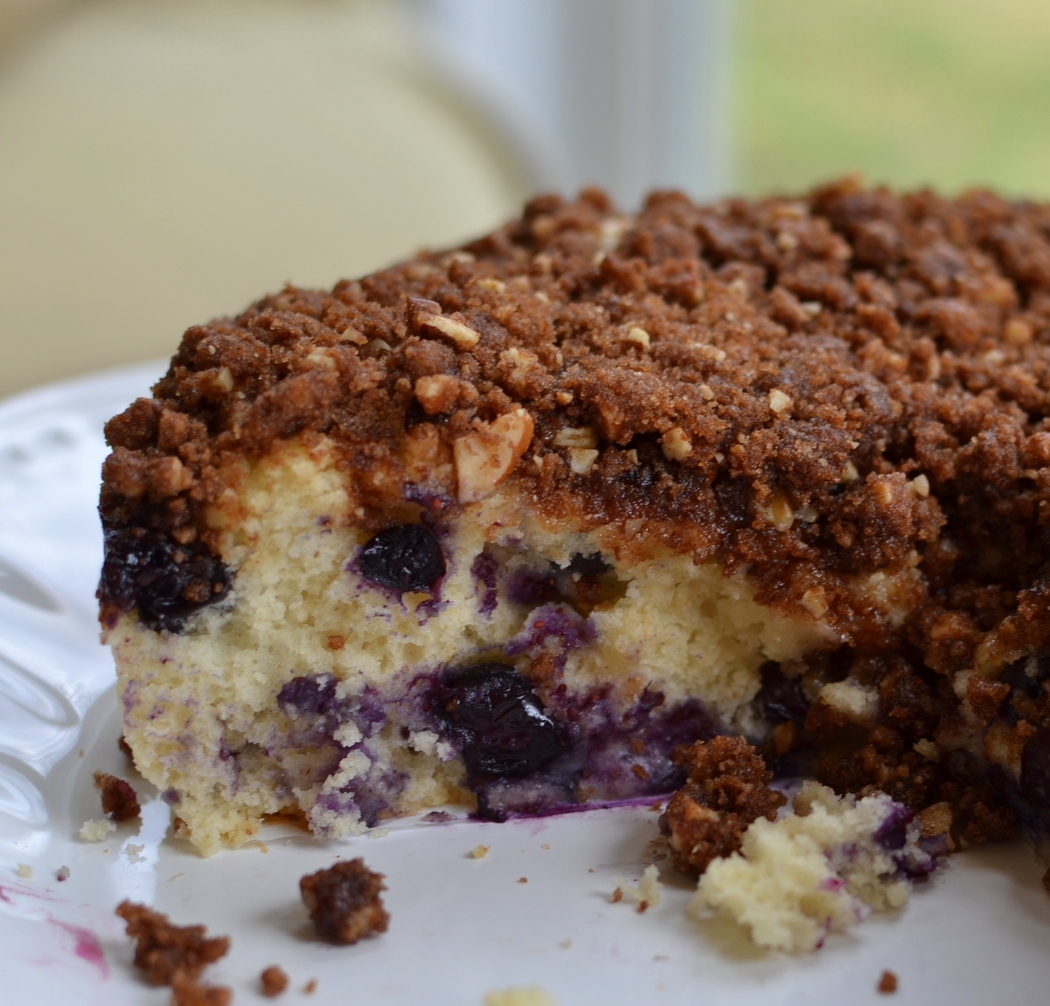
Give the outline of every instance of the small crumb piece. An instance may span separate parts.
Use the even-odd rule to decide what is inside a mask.
[[[517,882],[520,884],[525,884],[528,882],[528,878],[523,876],[519,878]]]
[[[147,980],[153,985],[173,985],[177,977],[195,982],[205,967],[226,955],[230,946],[229,936],[205,938],[206,929],[203,925],[179,926],[173,925],[166,916],[147,907],[125,900],[116,908],[116,914],[125,920],[127,935],[136,941],[134,964],[145,972]],[[179,1006],[196,1006],[196,1000],[187,999]],[[201,1004],[210,1006],[212,1001],[217,1005],[223,1001],[202,999]]]
[[[289,983],[288,975],[277,965],[268,967],[262,972],[260,977],[263,995],[270,998],[278,996],[285,991]]]
[[[323,938],[334,943],[348,945],[386,931],[389,921],[389,914],[383,906],[379,892],[385,889],[384,876],[368,869],[361,857],[347,862],[338,862],[331,867],[303,877],[300,881],[301,894],[318,934]]]
[[[171,1006],[228,1006],[232,1001],[232,992],[228,987],[207,985],[188,977],[181,972],[176,974],[172,981],[172,991]]]
[[[55,876],[56,881],[63,882],[69,878],[70,872],[68,866],[63,865],[56,871]]]
[[[102,842],[112,833],[116,831],[116,825],[110,820],[106,818],[88,820],[83,823],[78,833],[81,840],[89,842]]]
[[[898,988],[898,979],[895,973],[889,970],[884,970],[881,975],[877,987],[878,992],[884,994],[891,994],[896,992]]]
[[[26,879],[31,879],[34,874],[34,869],[28,864],[21,863],[17,864],[16,873],[19,878]]]
[[[551,846],[547,843],[543,843],[540,848],[545,851],[549,851]]]
[[[566,950],[572,947],[572,938],[567,938],[559,943],[559,947]]]
[[[491,847],[483,845],[476,845],[469,854],[469,857],[475,859],[482,859],[486,857]]]
[[[631,884],[618,878],[616,880],[617,886],[613,896],[613,902],[619,902],[625,898],[637,907],[638,913],[644,913],[648,908],[657,906],[661,903],[663,886],[659,878],[658,868],[654,865],[649,865],[645,870],[638,884]]]
[[[95,785],[100,789],[103,813],[112,820],[118,823],[126,821],[139,816],[141,811],[136,792],[125,780],[107,773],[94,772]]]
[[[558,1006],[557,1000],[549,993],[540,986],[528,986],[526,987],[515,987],[487,992],[483,999],[483,1006]]]
[[[717,737],[708,742],[698,741],[691,748],[680,749],[674,756],[675,763],[687,769],[687,783],[674,794],[660,820],[661,831],[668,839],[674,868],[691,876],[700,876],[714,859],[727,856],[738,850],[747,827],[760,816],[774,821],[779,808],[786,803],[786,797],[768,786],[773,777],[760,754],[742,738]]]
[[[128,844],[125,848],[125,852],[130,863],[135,864],[140,862],[144,862],[146,858],[143,854],[145,846],[141,844]]]
[[[317,987],[317,979],[310,979],[304,986],[302,990],[304,994],[313,994]]]
[[[444,823],[454,819],[453,815],[445,811],[430,811],[422,817],[422,821],[429,823]]]

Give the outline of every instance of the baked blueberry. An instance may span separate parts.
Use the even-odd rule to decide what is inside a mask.
[[[434,534],[421,524],[405,524],[388,528],[372,537],[362,549],[358,559],[358,567],[364,577],[374,583],[400,591],[430,592],[447,569],[442,549]]]

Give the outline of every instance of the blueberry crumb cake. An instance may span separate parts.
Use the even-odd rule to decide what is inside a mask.
[[[867,189],[851,178],[797,197],[696,205],[678,193],[654,193],[637,215],[620,215],[600,192],[531,201],[521,219],[452,253],[429,254],[324,293],[290,287],[233,317],[190,329],[155,391],[110,421],[100,509],[106,537],[100,620],[116,658],[126,737],[140,771],[159,788],[202,853],[247,839],[269,815],[294,815],[320,836],[350,835],[387,818],[459,801],[487,820],[670,793],[689,770],[675,750],[722,735],[747,736],[775,774],[816,780],[805,805],[824,822],[839,793],[852,811],[885,798],[947,848],[1045,830],[1050,812],[1050,207],[977,192],[954,199]],[[774,804],[753,814],[760,837]]]

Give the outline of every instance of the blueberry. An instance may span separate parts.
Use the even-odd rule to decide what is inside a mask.
[[[1027,741],[1022,754],[1020,780],[1021,795],[1032,809],[1036,818],[1046,823],[1050,822],[1050,727],[1042,727]]]
[[[335,709],[337,702],[335,693],[337,681],[330,674],[316,676],[298,676],[286,683],[281,689],[277,697],[278,704],[283,707],[288,706],[307,714],[324,715]]]
[[[422,524],[407,524],[391,527],[378,533],[365,544],[358,558],[358,567],[364,577],[374,583],[400,591],[432,592],[436,582],[445,574],[446,564],[440,545],[434,535]]]
[[[191,614],[223,598],[228,592],[232,578],[227,568],[199,539],[187,545],[177,543],[161,530],[124,525],[104,520],[104,561],[98,595],[104,605],[112,605],[122,611],[138,610],[141,621],[151,630],[180,632]]]
[[[1000,680],[1010,685],[1016,691],[1024,692],[1033,697],[1037,697],[1041,693],[1043,683],[1050,673],[1050,656],[1042,654],[1024,657],[1010,664],[1000,675]]]
[[[569,742],[564,730],[548,716],[529,681],[505,664],[488,663],[450,670],[438,686],[433,705],[446,733],[458,743],[471,780],[498,778],[519,778],[540,770],[569,748]]]
[[[775,662],[768,662],[761,667],[762,684],[756,698],[763,713],[769,722],[775,724],[786,722],[800,723],[804,720],[808,706],[801,689],[799,680],[787,678]]]
[[[570,564],[567,568],[568,572],[578,574],[582,576],[599,576],[607,572],[612,568],[599,551],[585,556],[577,551],[571,558]]]

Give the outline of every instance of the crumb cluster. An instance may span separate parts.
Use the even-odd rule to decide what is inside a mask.
[[[328,868],[303,877],[300,881],[301,894],[317,932],[323,939],[340,944],[353,944],[362,939],[385,932],[389,922],[389,913],[385,910],[380,894],[385,888],[383,875],[369,870],[361,858],[348,861],[341,861]]]
[[[139,816],[141,811],[137,795],[132,786],[125,780],[111,774],[98,771],[94,773],[95,784],[100,790],[103,813],[111,820],[117,823],[121,823]]]
[[[676,751],[675,762],[687,770],[687,781],[673,796],[660,819],[660,829],[667,838],[675,869],[694,877],[703,873],[714,858],[726,856],[739,850],[744,832],[759,817],[775,820],[778,809],[786,803],[785,795],[769,787],[772,776],[759,752],[742,738],[717,737],[707,742],[699,741],[689,748]]]
[[[205,967],[226,955],[230,946],[230,937],[206,937],[203,925],[174,926],[166,916],[147,907],[125,900],[116,908],[116,913],[125,920],[127,934],[136,941],[134,964],[144,972],[147,981],[155,985],[172,986],[174,1006],[226,1006],[232,996],[228,989],[200,984],[199,979]]]

